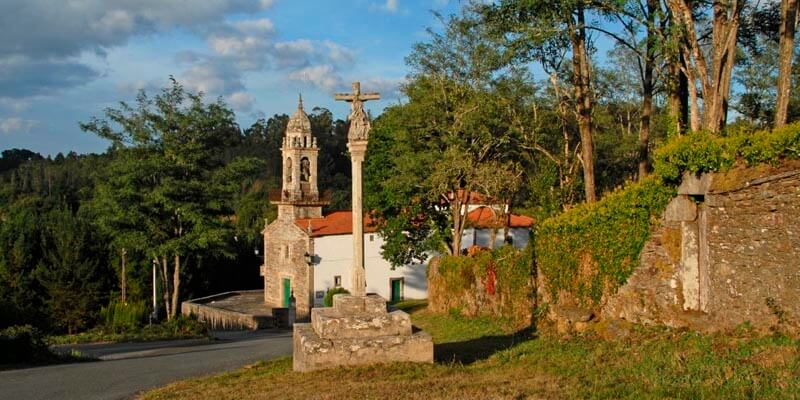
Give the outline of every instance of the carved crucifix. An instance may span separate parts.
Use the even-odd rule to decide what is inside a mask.
[[[371,126],[368,116],[363,107],[363,102],[371,100],[376,100],[380,99],[380,94],[375,92],[361,93],[360,82],[354,82],[352,85],[352,93],[339,93],[335,94],[335,100],[351,102],[351,112],[348,118],[350,121],[350,127],[348,133],[348,139],[353,140],[367,140]]]

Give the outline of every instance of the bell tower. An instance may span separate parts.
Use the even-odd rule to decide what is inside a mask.
[[[316,140],[312,134],[310,121],[303,108],[302,98],[300,95],[297,110],[289,120],[281,149],[282,155],[282,185],[280,200],[275,199],[272,203],[278,205],[278,219],[293,220],[301,218],[322,218],[322,207],[329,203],[320,199],[318,187],[317,162],[319,150]]]

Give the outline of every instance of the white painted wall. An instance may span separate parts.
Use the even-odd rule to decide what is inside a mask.
[[[375,293],[389,300],[391,295],[390,278],[404,278],[403,291],[404,299],[427,299],[427,264],[415,264],[391,269],[391,264],[381,256],[381,247],[384,242],[379,233],[365,233],[364,238],[367,293]],[[314,272],[315,306],[322,306],[324,293],[334,286],[334,276],[341,276],[343,288],[350,289],[350,271],[352,263],[352,236],[348,234],[314,238],[314,248],[317,257]],[[487,229],[465,229],[462,238],[462,250],[474,244],[484,247],[489,247],[491,231]],[[522,248],[526,246],[530,237],[528,228],[511,228],[510,233],[515,247]],[[499,247],[503,245],[502,229],[499,229],[494,247]]]
[[[375,293],[389,300],[391,292],[390,285],[390,278],[404,278],[403,295],[404,299],[422,299],[427,298],[427,289],[426,264],[418,264],[391,269],[391,264],[382,257],[380,252],[383,240],[378,233],[365,233],[364,238],[367,293]],[[329,289],[334,287],[334,276],[342,276],[342,287],[349,289],[350,285],[350,271],[352,264],[352,235],[345,234],[319,237],[314,238],[314,248],[317,258],[317,263],[314,268],[315,306],[323,306],[323,298],[318,296],[319,292],[325,293]]]
[[[477,229],[469,228],[464,230],[462,236],[461,249],[466,249],[473,245],[484,247],[490,247],[491,233],[491,229]],[[508,230],[510,235],[513,239],[513,245],[517,248],[524,248],[528,243],[530,236],[530,229],[526,228],[512,228]],[[495,240],[495,248],[503,245],[503,229],[499,228]]]

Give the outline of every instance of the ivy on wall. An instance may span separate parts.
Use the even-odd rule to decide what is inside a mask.
[[[467,257],[443,256],[438,259],[436,268],[429,268],[429,309],[441,312],[458,312],[467,316],[487,315],[503,319],[515,327],[521,327],[529,323],[532,310],[532,287],[531,283],[532,259],[531,247],[520,250],[510,246],[503,246],[493,250],[484,250]]]
[[[607,289],[614,289],[625,282],[638,263],[638,256],[648,238],[651,226],[661,213],[675,193],[675,189],[656,178],[650,178],[607,195],[599,202],[592,204],[584,204],[543,222],[536,233],[536,259],[539,272],[547,278],[547,288],[552,299],[557,300],[560,289],[567,291],[583,304],[596,304]]]
[[[656,223],[669,201],[676,193],[676,187],[684,172],[698,173],[725,171],[740,161],[749,166],[764,163],[778,164],[782,159],[800,159],[800,122],[774,131],[740,132],[726,136],[717,136],[702,132],[692,133],[671,140],[654,153],[654,174],[641,182],[629,185],[608,195],[595,204],[583,204],[542,222],[537,229],[535,240],[537,270],[546,278],[548,293],[553,301],[558,301],[559,292],[566,292],[585,305],[597,305],[604,293],[612,293],[626,281],[638,264],[639,255],[649,236],[652,226]]]
[[[800,159],[800,123],[795,123],[772,131],[740,132],[727,136],[717,136],[704,132],[699,132],[675,138],[656,151],[654,157],[654,172],[668,182],[678,183],[684,172],[698,173],[726,171],[739,160],[750,166],[763,163],[775,164],[784,159]]]

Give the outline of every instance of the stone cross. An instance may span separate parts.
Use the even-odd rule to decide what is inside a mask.
[[[362,182],[362,164],[365,158],[369,133],[371,127],[369,119],[363,107],[363,102],[380,99],[380,95],[376,93],[361,93],[359,82],[353,82],[352,87],[352,93],[340,93],[335,95],[335,100],[351,102],[351,112],[349,116],[350,126],[348,133],[348,148],[351,154],[352,176],[352,210],[353,232],[353,262],[351,274],[351,295],[356,296],[366,296],[366,285],[364,263],[363,209]]]
[[[363,105],[365,101],[380,99],[380,94],[374,92],[366,93],[362,93],[360,87],[360,82],[354,82],[352,85],[352,93],[339,93],[335,94],[335,100],[351,102],[351,112],[348,118],[350,121],[350,127],[348,133],[348,140],[367,140],[370,128],[370,122],[367,114],[364,110]]]

